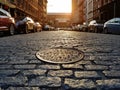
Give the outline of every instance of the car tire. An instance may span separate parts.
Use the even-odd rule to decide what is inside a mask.
[[[10,35],[14,35],[15,33],[15,28],[13,24],[11,24],[9,28],[9,33]]]
[[[26,34],[30,33],[28,31],[28,26],[26,24],[25,29],[25,34]]]
[[[95,34],[96,33],[98,33],[98,30],[96,26],[94,29]]]
[[[108,33],[108,29],[106,28],[104,28],[103,33],[106,34]]]

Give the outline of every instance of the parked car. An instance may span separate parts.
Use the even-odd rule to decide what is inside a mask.
[[[22,32],[27,33],[31,32],[29,31],[35,32],[34,26],[34,22],[32,18],[28,17],[27,17],[23,18],[24,19],[17,21],[19,22],[16,22],[17,31],[20,33]]]
[[[35,32],[39,32],[42,31],[42,26],[39,22],[35,22],[34,25]]]
[[[95,32],[98,33],[99,31],[99,33],[103,32],[103,27],[104,25],[102,21],[94,20],[90,21],[90,22],[88,26],[88,30],[91,32]]]
[[[115,18],[111,19],[104,23],[104,28],[103,29],[104,33],[111,33],[116,34],[120,34],[120,18]]]
[[[72,26],[72,30],[79,31],[81,26],[79,23],[78,25],[76,25]]]
[[[50,30],[50,25],[46,25],[42,28],[45,30]]]
[[[88,24],[84,22],[81,26],[81,31],[86,32],[88,32]]]
[[[48,25],[46,25],[42,28],[45,30],[55,30],[55,27]]]
[[[15,33],[15,21],[13,17],[11,17],[10,13],[5,10],[1,8],[0,9],[0,31],[2,32],[6,32],[10,34],[10,35],[14,35]]]

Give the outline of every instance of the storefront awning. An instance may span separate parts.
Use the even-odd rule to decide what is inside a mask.
[[[5,5],[11,8],[15,8],[17,7],[9,2],[10,1],[4,0],[0,0],[0,3]]]

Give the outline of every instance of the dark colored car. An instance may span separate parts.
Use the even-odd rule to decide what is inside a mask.
[[[35,32],[34,26],[34,22],[32,18],[28,17],[26,17],[16,23],[16,27],[18,32],[21,33],[22,32],[27,34],[28,33],[32,31],[33,32]]]
[[[10,13],[5,10],[1,8],[0,9],[0,31],[2,32],[6,32],[11,35],[14,35],[15,33],[15,21],[13,17],[11,17]]]
[[[104,23],[104,28],[103,29],[104,33],[111,33],[116,34],[120,34],[120,18],[115,18],[111,19]]]
[[[98,33],[99,31],[99,33],[103,32],[103,27],[104,25],[102,21],[99,21],[93,20],[89,23],[88,28],[88,29],[90,32],[94,32]]]

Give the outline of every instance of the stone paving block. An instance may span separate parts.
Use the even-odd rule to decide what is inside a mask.
[[[3,69],[9,69],[13,66],[12,65],[2,64],[4,65],[0,65],[0,70]]]
[[[114,65],[118,63],[118,61],[108,60],[103,60],[105,61],[99,60],[101,61],[96,60],[98,61],[93,61],[98,65]]]
[[[103,73],[104,73],[106,77],[113,78],[120,78],[120,71],[103,71]]]
[[[95,81],[97,82],[97,87],[98,87],[102,90],[120,90],[120,79],[109,79],[107,80],[99,80]]]
[[[8,56],[4,55],[0,55],[0,64],[8,63],[8,59],[7,61]]]
[[[9,61],[9,64],[27,64],[28,62],[28,60],[21,60],[15,59],[17,60],[13,60]]]
[[[40,90],[40,88],[38,87],[10,87],[5,90]]]
[[[19,73],[20,70],[0,70],[0,77],[3,77],[15,75],[18,73]]]
[[[51,70],[48,72],[48,76],[63,77],[71,77],[69,76],[73,75],[73,71],[71,70],[57,70],[55,71]]]
[[[29,63],[32,64],[39,64],[43,63],[39,60],[35,60],[37,59],[33,60],[30,60]]]
[[[31,55],[25,55],[24,58],[26,60],[35,60],[36,58],[35,53]]]
[[[111,70],[120,70],[120,65],[112,65],[110,66],[109,66]]]
[[[78,64],[63,64],[62,67],[66,69],[82,69],[83,71],[83,66]],[[79,62],[78,61],[78,63],[79,63]]]
[[[36,78],[35,78],[28,82],[28,86],[36,86],[40,87],[41,86],[46,87],[44,86],[49,87],[60,87],[61,85],[61,79],[58,77],[47,77],[41,76]]]
[[[19,86],[17,85],[21,86],[19,85],[25,85],[25,84],[27,80],[27,78],[23,76],[19,75],[21,76],[9,77],[5,77],[0,79],[0,86],[4,87],[5,86],[11,86],[9,85],[14,86]]]
[[[23,65],[14,65],[14,68],[17,69],[34,69],[36,65],[34,64],[25,64]]]
[[[88,79],[89,78],[96,79],[97,78],[101,78],[101,77],[97,72],[93,71],[76,71],[75,73],[75,77],[80,78]]]
[[[85,65],[85,68],[88,70],[97,70],[95,71],[102,70],[107,70],[108,68],[108,66],[102,65]]]
[[[76,89],[77,90],[82,90],[80,89],[85,90],[91,89],[91,90],[95,88],[96,88],[96,87],[93,81],[88,79],[82,79],[78,80],[80,79],[75,79],[65,78],[65,83],[64,81],[65,85],[64,88],[67,90],[67,89],[70,90],[68,89],[72,90]]]
[[[34,76],[41,75],[45,75],[46,71],[46,70],[35,69],[33,70],[23,70],[22,72],[25,76],[29,76],[36,75]]]
[[[38,65],[38,68],[41,69],[49,70],[50,69],[60,69],[60,66],[58,65],[51,65],[47,64],[49,65]]]
[[[86,65],[91,65],[92,64],[91,61],[87,60],[82,60],[78,62],[75,64]]]

